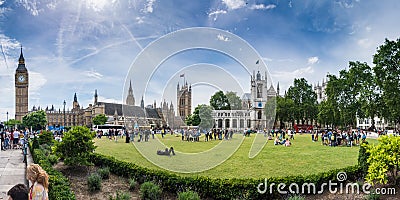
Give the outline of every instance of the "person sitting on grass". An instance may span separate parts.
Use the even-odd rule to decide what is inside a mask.
[[[283,145],[284,145],[288,139],[286,138],[287,139],[283,139],[283,142],[282,140],[280,144]]]
[[[274,145],[280,145],[280,142],[277,135],[274,142]]]
[[[292,146],[291,145],[291,143],[289,139],[287,138],[284,144],[286,147]]]
[[[175,155],[174,148],[172,147],[171,146],[169,150],[167,147],[164,151],[160,150],[157,150],[157,155],[166,155],[170,156],[172,152],[172,155]]]

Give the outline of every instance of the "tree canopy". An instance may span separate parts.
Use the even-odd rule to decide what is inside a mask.
[[[376,54],[373,57],[373,63],[376,65],[373,70],[375,71],[377,87],[378,85],[381,90],[382,94],[382,101],[383,105],[378,106],[378,109],[385,118],[395,121],[396,123],[400,123],[400,58],[400,38],[395,41],[391,41],[386,39],[384,44],[379,47]]]
[[[293,86],[289,87],[288,91],[285,98],[291,99],[295,105],[290,112],[293,113],[293,118],[298,122],[296,123],[300,123],[300,121],[304,124],[306,120],[312,120],[316,119],[317,113],[318,112],[317,107],[317,98],[316,94],[313,90],[311,84],[310,86],[305,78],[301,78],[299,79],[294,79],[294,83]]]
[[[212,107],[204,104],[200,104],[195,108],[194,112],[185,119],[186,124],[190,126],[198,126],[203,129],[206,130],[208,130],[213,127],[214,123],[213,124],[212,111]]]
[[[230,105],[230,109],[233,110],[240,110],[242,107],[242,102],[240,97],[238,96],[237,96],[236,92],[229,91],[225,93],[226,98],[227,97],[229,105]]]
[[[229,110],[231,109],[230,104],[228,100],[228,97],[222,92],[224,91],[218,91],[211,97],[210,101],[210,105],[216,110]]]
[[[45,111],[41,110],[38,111],[34,112],[33,112],[23,117],[22,122],[23,120],[23,125],[28,128],[32,127],[32,128],[34,131],[39,130],[41,130],[45,128],[47,123],[46,115]]]
[[[92,119],[94,125],[104,125],[107,121],[107,117],[103,114],[98,114],[100,115],[96,115],[93,119],[93,121]]]

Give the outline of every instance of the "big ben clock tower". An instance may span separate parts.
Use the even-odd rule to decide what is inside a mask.
[[[27,115],[28,113],[28,92],[29,80],[28,71],[26,67],[25,66],[25,60],[23,56],[22,50],[21,46],[21,51],[19,59],[19,63],[15,74],[15,119],[21,121],[22,121],[23,116]]]

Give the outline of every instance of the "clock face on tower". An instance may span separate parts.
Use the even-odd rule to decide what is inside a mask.
[[[25,81],[25,76],[21,75],[19,75],[18,78],[18,82],[22,83],[23,82]]]

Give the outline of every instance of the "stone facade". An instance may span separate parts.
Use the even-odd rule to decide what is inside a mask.
[[[22,46],[19,59],[19,63],[15,73],[15,119],[22,122],[22,118],[27,114],[28,114],[28,94],[29,80],[29,76],[27,68],[25,66],[25,61],[22,50]]]

